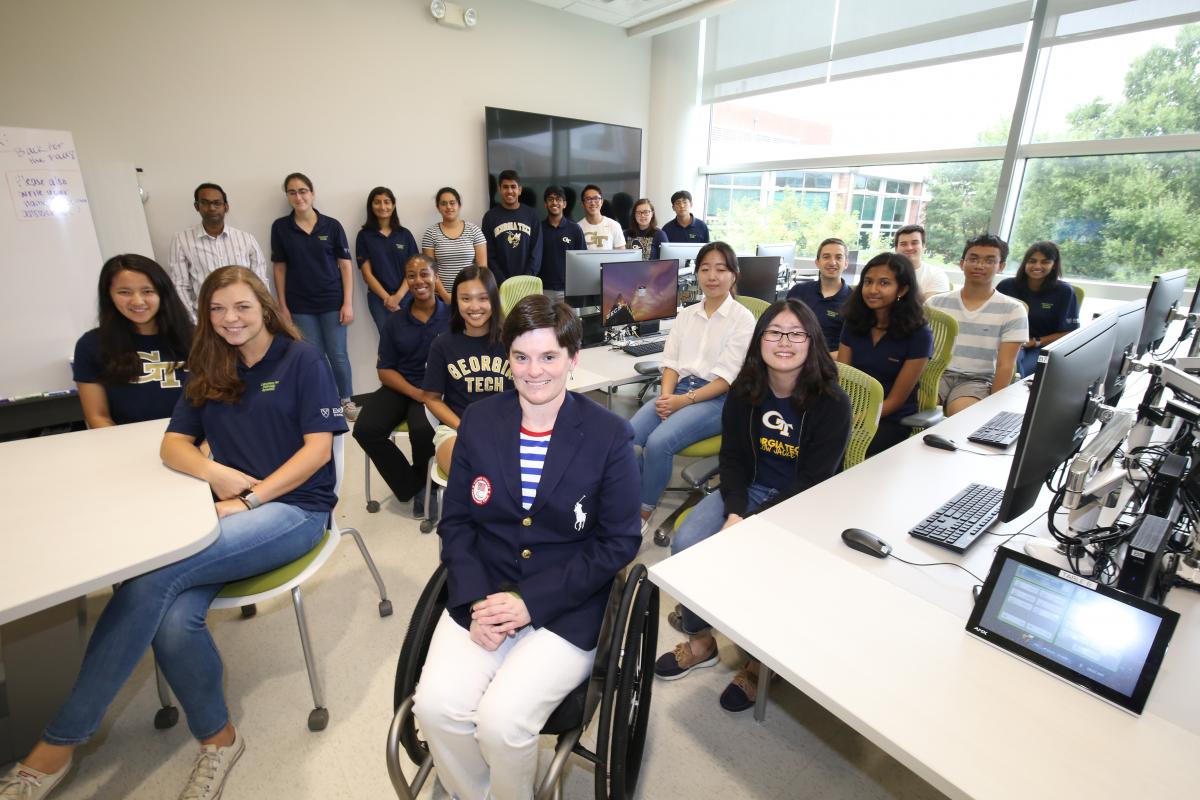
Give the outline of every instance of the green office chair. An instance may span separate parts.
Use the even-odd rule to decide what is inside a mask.
[[[750,311],[753,315],[756,322],[769,307],[770,303],[758,298],[738,295],[735,299]]]
[[[852,411],[852,425],[850,438],[843,463],[843,469],[847,470],[861,463],[866,457],[866,452],[878,429],[884,396],[882,386],[877,380],[861,370],[839,362],[837,366],[839,374],[839,384],[850,398]]]
[[[938,391],[940,380],[949,363],[958,331],[958,324],[955,318],[941,310],[927,306],[924,310],[933,335],[933,352],[918,381],[917,400],[917,412],[902,419],[901,424],[912,429],[912,436],[942,421],[944,417],[938,403]]]
[[[518,275],[506,279],[499,288],[502,312],[506,317],[519,300],[529,295],[540,294],[543,290],[543,284],[540,277],[527,275]]]
[[[268,572],[226,585],[211,605],[212,609],[237,608],[262,602],[290,592],[297,620],[301,644],[314,704],[308,718],[308,726],[311,731],[321,731],[328,725],[329,713],[325,706],[322,687],[316,666],[301,598],[300,585],[319,570],[333,553],[344,534],[353,537],[380,593],[379,613],[381,617],[391,616],[393,610],[384,583],[359,532],[353,528],[340,528],[335,521],[335,513],[331,511],[325,535],[309,552],[297,559]],[[172,727],[178,721],[178,710],[171,704],[169,690],[156,666],[156,675],[161,706],[154,719],[155,727],[161,729]],[[344,437],[350,434],[334,436],[332,457],[335,465],[336,488],[340,490],[344,469]]]
[[[1076,296],[1078,309],[1082,311],[1085,295],[1085,291],[1083,287],[1078,284],[1072,283],[1070,285]]]

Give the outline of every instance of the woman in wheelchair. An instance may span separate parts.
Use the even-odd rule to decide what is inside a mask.
[[[682,522],[671,544],[673,554],[679,552],[832,476],[841,464],[849,438],[852,419],[850,401],[838,384],[838,373],[815,315],[803,301],[791,299],[773,303],[757,322],[744,363],[728,394],[722,413],[719,491],[707,495]],[[660,657],[655,664],[656,675],[667,680],[682,678],[694,669],[718,664],[717,645],[708,623],[685,607],[679,622],[688,639]],[[723,708],[738,712],[754,706],[758,663],[752,660],[736,674],[719,699]]]
[[[461,419],[439,531],[448,584],[446,611],[437,624],[416,692],[414,711],[445,788],[460,800],[529,798],[533,790],[539,731],[559,702],[590,675],[612,580],[635,557],[640,545],[638,498],[640,485],[629,423],[582,396],[566,391],[568,376],[577,363],[582,334],[581,323],[569,308],[536,294],[522,299],[507,316],[502,331],[516,390],[478,400],[467,407]]]
[[[116,591],[96,623],[74,689],[31,753],[0,781],[0,798],[42,799],[61,781],[71,765],[73,751],[96,732],[104,713],[149,646],[153,646],[158,665],[183,706],[191,733],[201,742],[201,750],[181,799],[219,797],[226,775],[246,747],[231,722],[222,687],[222,661],[205,623],[208,608],[224,584],[257,575],[299,558],[321,540],[335,497],[335,472],[331,457],[333,436],[346,431],[338,392],[326,356],[300,339],[295,327],[283,320],[265,285],[247,268],[228,266],[211,273],[201,288],[199,325],[188,361],[190,377],[165,433],[160,455],[167,466],[209,482],[220,527],[217,539],[201,552],[123,583]],[[211,460],[196,445],[203,439],[211,446]]]

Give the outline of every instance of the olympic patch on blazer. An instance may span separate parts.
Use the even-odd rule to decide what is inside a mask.
[[[485,476],[479,475],[473,481],[471,487],[471,499],[477,505],[482,506],[488,503],[492,494],[492,487],[490,482]]]

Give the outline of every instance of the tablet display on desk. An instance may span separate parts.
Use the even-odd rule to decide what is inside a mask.
[[[1000,548],[966,627],[970,633],[1132,713],[1141,714],[1179,618],[1176,612],[1047,564],[1020,551]]]

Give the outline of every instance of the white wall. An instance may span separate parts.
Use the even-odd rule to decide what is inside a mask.
[[[670,195],[680,189],[688,189],[694,196],[694,210],[699,217],[704,217],[704,178],[697,171],[707,160],[708,118],[707,107],[699,106],[701,41],[702,24],[698,22],[655,36],[652,40],[653,73],[650,97],[650,129],[645,175],[646,195],[655,202],[660,223],[672,218],[669,202]]]
[[[266,250],[271,220],[289,211],[279,183],[289,171],[303,171],[315,181],[318,209],[342,221],[351,242],[364,217],[366,193],[375,185],[387,185],[396,193],[401,221],[417,235],[437,218],[431,195],[441,184],[455,185],[463,195],[465,218],[478,222],[485,208],[486,162],[483,107],[489,105],[647,128],[650,99],[651,41],[627,38],[623,30],[521,0],[471,0],[481,20],[473,31],[449,29],[432,21],[427,0],[210,0],[201,4],[170,0],[4,0],[0,14],[0,125],[71,130],[82,161],[133,162],[144,169],[143,184],[151,196],[146,209],[155,255],[164,262],[172,232],[198,222],[190,193],[206,179],[222,184],[230,196],[229,224],[252,231]],[[350,341],[357,393],[373,390],[376,337],[359,279]]]

